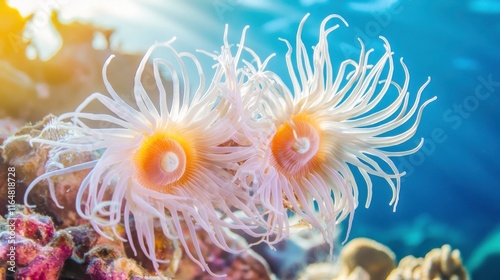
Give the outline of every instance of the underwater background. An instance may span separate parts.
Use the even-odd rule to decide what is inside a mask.
[[[358,237],[371,238],[391,248],[398,258],[408,255],[423,256],[430,250],[448,244],[459,250],[472,279],[500,279],[500,35],[500,0],[472,0],[456,1],[408,0],[338,1],[316,0],[284,1],[246,0],[126,1],[111,0],[104,3],[100,1],[41,1],[34,4],[28,1],[6,1],[11,5],[19,8],[22,14],[38,13],[38,24],[31,28],[35,51],[26,53],[48,61],[61,47],[62,41],[49,22],[50,11],[57,9],[60,22],[67,23],[75,20],[115,31],[110,39],[110,48],[129,53],[143,53],[153,43],[177,36],[176,49],[193,52],[198,49],[213,51],[220,49],[225,24],[229,25],[229,42],[237,42],[244,27],[250,25],[245,43],[263,57],[276,53],[267,68],[284,77],[288,75],[283,63],[287,47],[277,38],[286,38],[293,43],[298,24],[306,13],[311,13],[302,36],[306,45],[314,45],[317,41],[319,24],[328,14],[339,14],[349,23],[349,27],[335,31],[329,39],[335,51],[331,53],[332,59],[341,61],[349,57],[356,57],[359,50],[358,36],[370,48],[383,52],[383,43],[378,36],[384,36],[390,43],[396,59],[403,57],[411,75],[410,92],[415,93],[430,75],[431,82],[424,91],[423,100],[437,95],[438,100],[427,106],[416,135],[410,144],[416,145],[421,137],[425,138],[424,146],[415,154],[393,160],[399,169],[407,174],[403,177],[399,203],[395,212],[388,204],[393,193],[383,180],[374,178],[374,193],[372,202],[368,210],[364,206],[366,191],[360,183],[360,206],[356,210],[349,240]],[[9,108],[18,104],[1,94],[2,118],[36,121],[48,113],[56,113],[38,103],[38,115],[23,114]],[[205,67],[213,64],[212,58],[199,56]],[[83,93],[69,103],[77,104],[86,97]],[[403,74],[399,70],[393,80],[403,80]],[[97,91],[89,86],[86,93]],[[100,43],[98,37],[94,42],[97,48]],[[71,110],[77,105],[70,105],[66,110]],[[340,236],[341,241],[345,235],[344,231]]]

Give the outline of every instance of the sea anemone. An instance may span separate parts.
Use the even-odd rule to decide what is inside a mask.
[[[274,57],[274,52],[262,60],[253,49],[245,45],[245,39],[248,26],[244,28],[240,41],[235,46],[228,43],[228,26],[226,25],[224,36],[224,44],[221,49],[220,53],[212,53],[202,50],[198,51],[212,57],[217,63],[213,66],[223,75],[218,76],[218,83],[223,84],[228,90],[235,111],[240,112],[241,124],[233,137],[234,144],[245,147],[252,147],[253,153],[242,165],[234,175],[241,186],[253,193],[260,177],[258,173],[263,171],[259,168],[264,158],[270,157],[266,151],[269,136],[275,133],[275,125],[268,117],[263,117],[261,105],[264,100],[263,94],[272,83],[270,79],[272,75],[266,68],[270,60]],[[289,232],[287,210],[283,207],[277,207],[283,205],[282,201],[275,201],[276,208],[271,209],[258,201],[258,195],[253,195],[251,203],[259,212],[259,223],[261,227],[260,234],[254,233],[263,241],[271,246],[288,237]],[[267,218],[272,211],[272,217],[279,217],[279,219]],[[269,186],[265,190],[274,189],[273,185]],[[276,200],[283,198],[275,196]]]
[[[286,209],[290,209],[303,220],[298,225],[319,228],[328,244],[332,245],[337,224],[349,217],[348,237],[354,212],[358,204],[358,183],[355,175],[358,171],[368,189],[367,208],[372,196],[372,176],[382,177],[389,184],[393,193],[390,203],[395,208],[399,198],[400,178],[405,172],[399,172],[390,157],[407,155],[416,152],[422,145],[423,139],[417,147],[407,151],[402,151],[396,147],[390,151],[381,149],[401,145],[414,135],[421,119],[422,111],[435,97],[419,105],[422,92],[429,80],[419,89],[412,105],[408,107],[410,96],[408,89],[410,76],[406,65],[400,60],[405,76],[404,84],[400,85],[392,80],[394,69],[392,52],[386,39],[382,37],[385,51],[374,65],[368,64],[374,50],[365,51],[364,44],[360,41],[361,52],[357,62],[350,59],[342,62],[335,76],[329,52],[328,35],[338,28],[339,24],[326,28],[331,19],[336,19],[347,25],[344,19],[337,15],[329,15],[321,24],[318,44],[314,46],[311,60],[301,38],[303,27],[308,15],[299,24],[296,40],[295,64],[292,55],[292,46],[287,40],[283,40],[288,47],[286,63],[291,80],[292,90],[274,73],[267,71],[259,73],[268,77],[262,86],[260,117],[255,122],[272,122],[275,129],[259,144],[265,155],[257,155],[246,162],[245,169],[254,170],[255,176],[251,184],[255,198],[267,211],[268,222],[278,231],[286,231],[293,227],[286,214]]]
[[[101,154],[99,159],[73,166],[59,166],[52,164],[49,170],[30,184],[25,197],[26,205],[29,192],[42,180],[47,180],[52,198],[57,203],[51,177],[85,169],[92,169],[81,184],[76,201],[78,214],[89,221],[100,234],[105,235],[102,228],[109,227],[115,229],[123,217],[127,238],[136,254],[131,227],[132,217],[140,248],[153,263],[157,272],[160,263],[169,262],[155,255],[155,240],[154,225],[159,224],[166,238],[179,240],[188,256],[201,267],[213,275],[204,257],[201,246],[195,230],[203,230],[214,244],[229,252],[240,252],[231,248],[226,241],[225,229],[240,230],[257,237],[255,221],[261,220],[254,205],[250,202],[250,192],[234,180],[234,174],[238,173],[241,164],[254,153],[253,147],[233,144],[236,132],[240,130],[242,119],[232,94],[220,80],[224,75],[226,80],[233,77],[217,70],[211,83],[206,88],[204,74],[198,61],[191,53],[179,53],[171,46],[175,38],[168,42],[156,44],[149,49],[139,65],[135,78],[134,95],[136,107],[129,105],[113,89],[106,76],[106,69],[113,57],[108,58],[103,68],[103,78],[111,98],[100,93],[91,94],[75,111],[61,115],[46,130],[56,128],[68,131],[68,135],[56,141],[33,139],[32,143],[54,146],[51,157],[56,159],[62,155],[76,151],[93,151]],[[153,58],[153,73],[159,95],[158,106],[152,102],[141,81],[147,63],[155,49],[162,47],[174,56],[173,62],[158,58]],[[93,101],[98,101],[111,110],[110,114],[87,113],[82,111]],[[196,69],[199,79],[197,88],[192,91],[187,62]],[[172,82],[172,92],[166,92],[162,80],[162,68],[169,75]],[[188,234],[183,234],[183,229],[187,229]],[[236,210],[243,214],[235,215]]]
[[[53,146],[46,172],[30,184],[25,195],[27,205],[29,192],[41,181],[47,180],[51,197],[58,205],[51,177],[86,169],[91,169],[79,188],[76,203],[78,214],[89,221],[100,234],[105,235],[102,227],[111,227],[119,239],[116,228],[123,221],[127,237],[133,249],[132,220],[140,247],[159,273],[159,264],[168,262],[155,254],[155,225],[159,225],[166,238],[179,240],[188,256],[201,267],[214,276],[205,259],[196,231],[201,229],[213,244],[229,252],[240,252],[228,245],[224,231],[228,229],[242,231],[271,245],[287,237],[292,228],[305,226],[318,228],[332,248],[336,225],[349,217],[348,237],[355,209],[358,205],[358,173],[368,188],[367,208],[372,196],[372,176],[382,177],[392,189],[393,195],[390,204],[396,207],[399,197],[400,179],[404,172],[399,172],[390,157],[407,155],[417,151],[424,141],[411,150],[401,150],[400,145],[413,137],[420,122],[423,110],[435,97],[420,104],[421,95],[429,80],[418,91],[415,98],[410,101],[408,69],[401,59],[405,79],[402,85],[393,81],[394,63],[389,43],[382,37],[385,51],[373,66],[368,62],[375,51],[366,49],[360,40],[361,53],[357,61],[349,59],[341,63],[335,75],[329,52],[327,36],[340,25],[326,26],[334,18],[347,25],[341,16],[331,15],[322,21],[318,42],[310,58],[301,37],[307,15],[300,23],[297,33],[294,64],[291,44],[287,41],[286,65],[291,79],[291,90],[277,74],[265,69],[271,56],[262,62],[252,49],[244,46],[246,27],[234,55],[227,39],[227,25],[224,35],[224,44],[219,54],[204,52],[216,60],[214,75],[207,87],[200,63],[191,53],[177,53],[172,46],[173,40],[152,46],[141,61],[135,77],[134,104],[128,104],[113,89],[106,77],[106,70],[112,57],[103,66],[104,82],[111,97],[98,93],[91,94],[74,112],[63,114],[47,126],[46,130],[66,131],[57,140],[33,139],[31,143]],[[170,52],[174,61],[153,58],[153,74],[158,92],[158,105],[153,103],[141,81],[147,63],[155,50],[160,47]],[[100,155],[98,159],[72,166],[62,166],[58,159],[66,153],[89,151]],[[102,103],[111,112],[98,114],[83,111],[93,100]],[[196,89],[192,91],[187,62],[193,66],[199,79]],[[167,92],[162,81],[162,69],[172,81],[172,92]],[[288,209],[301,219],[298,223],[288,217]],[[250,60],[242,59],[244,53]]]

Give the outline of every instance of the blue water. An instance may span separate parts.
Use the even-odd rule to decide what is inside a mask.
[[[284,64],[285,45],[277,37],[294,40],[298,23],[306,13],[311,13],[302,37],[307,46],[317,43],[319,24],[330,13],[341,14],[351,26],[334,33],[330,42],[333,48],[342,50],[332,54],[333,59],[340,61],[358,48],[356,37],[362,38],[366,45],[378,51],[382,51],[382,43],[377,36],[384,36],[389,40],[397,58],[403,56],[411,74],[410,92],[415,93],[430,75],[432,80],[424,94],[425,98],[439,96],[426,110],[414,142],[425,136],[427,143],[416,155],[394,160],[396,164],[408,173],[403,180],[399,204],[395,213],[388,204],[391,195],[389,187],[381,180],[374,180],[374,198],[369,209],[363,209],[365,190],[360,190],[360,206],[356,213],[351,237],[364,236],[376,239],[390,246],[400,258],[407,254],[421,256],[431,249],[447,243],[461,250],[463,258],[467,261],[482,241],[500,225],[500,1],[473,0],[463,1],[449,0],[435,1],[431,0],[317,1],[213,0],[209,1],[183,0],[165,2],[149,0],[142,3],[133,18],[122,18],[108,7],[99,13],[110,16],[100,21],[98,17],[91,20],[118,28],[116,38],[126,50],[144,50],[155,41],[162,41],[178,36],[177,48],[188,51],[203,49],[211,51],[220,49],[224,24],[229,23],[230,40],[236,43],[244,26],[250,24],[246,43],[263,57],[276,51],[277,55],[270,65],[270,69],[283,76],[287,74]],[[207,57],[203,64],[213,64]]]

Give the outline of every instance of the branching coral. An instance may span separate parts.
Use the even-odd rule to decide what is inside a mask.
[[[438,279],[455,280],[466,280],[470,279],[467,271],[463,263],[458,249],[451,250],[451,246],[447,244],[439,248],[432,249],[424,258],[416,258],[412,256],[408,256],[402,259],[396,269],[395,268],[387,278],[389,280]]]

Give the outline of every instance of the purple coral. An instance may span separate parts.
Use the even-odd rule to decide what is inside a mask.
[[[164,278],[150,276],[139,264],[133,260],[122,256],[122,254],[114,247],[106,245],[97,246],[91,250],[85,255],[86,261],[88,264],[86,273],[94,280],[120,279],[133,279],[137,280],[146,279],[162,279]]]
[[[14,273],[14,279],[58,279],[64,264],[65,260],[71,256],[73,249],[73,243],[72,238],[66,231],[58,231],[56,232],[52,221],[49,217],[37,214],[26,208],[18,205],[11,213],[7,220],[0,218],[0,263],[7,264],[7,270]]]

